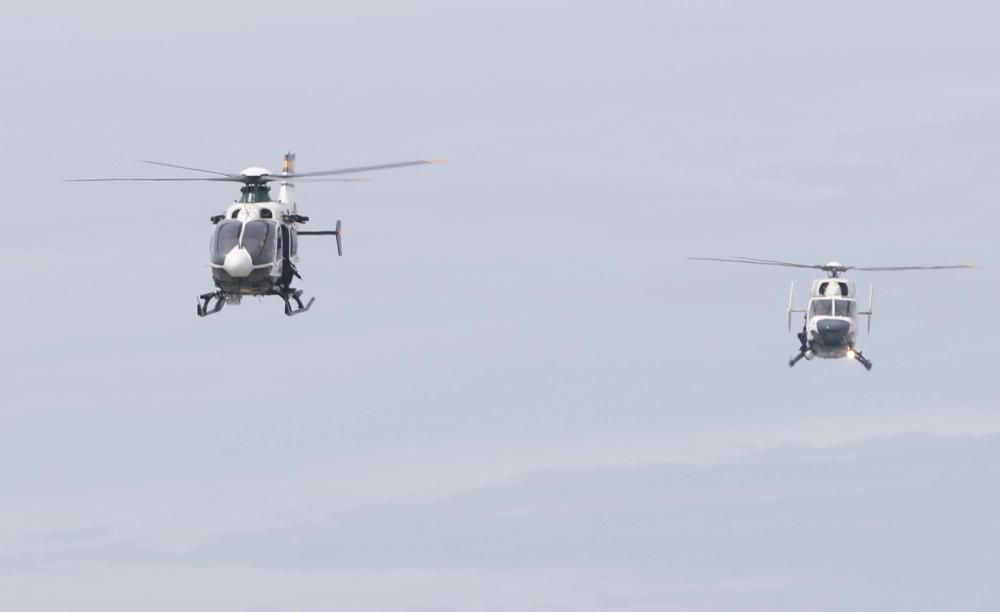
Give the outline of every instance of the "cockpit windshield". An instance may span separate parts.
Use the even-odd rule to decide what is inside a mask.
[[[266,264],[274,261],[276,256],[277,232],[277,226],[276,222],[259,220],[246,223],[243,235],[243,246],[250,254],[254,265]]]
[[[856,313],[856,302],[852,300],[836,299],[834,305],[835,316],[844,317],[853,317]]]
[[[238,245],[240,235],[242,228],[242,222],[235,220],[229,220],[218,223],[212,237],[210,248],[210,252],[212,263],[219,265],[223,264],[226,256],[232,249]]]
[[[809,313],[809,317],[822,316],[852,317],[856,315],[856,301],[847,299],[813,299],[810,305]]]
[[[810,317],[817,316],[833,316],[833,299],[813,299],[810,305]]]

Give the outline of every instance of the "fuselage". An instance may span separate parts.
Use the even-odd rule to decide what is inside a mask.
[[[817,358],[840,358],[847,357],[849,352],[854,350],[857,332],[857,305],[854,299],[841,297],[837,298],[811,298],[808,309],[805,329],[808,347]]]
[[[855,285],[852,281],[836,276],[825,279],[816,279],[812,284],[809,303],[804,312],[804,324],[800,337],[807,358],[817,357],[827,359],[836,359],[855,356],[859,311],[855,297]]]
[[[215,285],[227,295],[272,295],[279,284],[287,283],[294,271],[294,266],[298,259],[294,204],[271,200],[267,188],[244,189],[243,197],[227,208],[224,214],[213,218],[215,225],[210,244],[210,265]]]

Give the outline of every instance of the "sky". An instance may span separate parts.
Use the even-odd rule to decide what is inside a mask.
[[[564,1],[353,0],[330,3],[178,2],[155,5],[101,1],[21,3],[8,8],[0,41],[0,149],[10,233],[0,246],[7,272],[0,350],[0,609],[97,612],[450,611],[995,610],[1000,601],[995,572],[1000,541],[1000,433],[990,306],[1000,301],[995,236],[1000,149],[1000,9],[990,2]],[[251,299],[204,320],[195,315],[196,296],[213,289],[207,261],[210,220],[239,195],[228,184],[77,184],[62,179],[103,176],[178,176],[144,159],[230,171],[258,165],[277,170],[284,151],[296,151],[300,171],[426,158],[448,163],[369,174],[370,182],[301,184],[296,195],[314,230],[344,222],[344,257],[328,239],[302,240],[301,288],[317,301],[308,315],[287,319],[278,299]],[[860,293],[875,284],[875,318],[859,345],[876,366],[821,360],[786,368],[798,342],[785,328],[789,284],[805,303],[809,271],[687,261],[684,257],[731,255],[864,266],[976,263],[974,271],[856,275]]]

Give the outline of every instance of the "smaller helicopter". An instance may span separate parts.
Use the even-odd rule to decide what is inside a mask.
[[[828,278],[813,280],[807,307],[802,310],[793,306],[795,284],[792,283],[787,311],[788,315],[788,330],[792,330],[793,313],[803,313],[804,321],[802,331],[797,334],[800,344],[799,352],[788,361],[789,367],[793,367],[802,359],[811,360],[816,357],[827,359],[853,359],[870,371],[873,365],[856,346],[858,324],[857,319],[861,316],[867,317],[867,329],[870,334],[873,311],[873,288],[870,288],[868,308],[864,311],[858,310],[855,294],[856,290],[854,282],[840,276],[850,270],[867,271],[895,271],[969,269],[970,265],[862,267],[846,266],[836,261],[820,265],[814,265],[772,260],[743,257],[688,257],[692,260],[750,264],[822,270],[828,274]]]

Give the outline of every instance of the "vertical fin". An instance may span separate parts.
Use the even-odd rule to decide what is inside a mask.
[[[294,196],[294,184],[283,179],[279,188],[278,201],[288,205],[292,210],[293,214],[297,213],[297,209]],[[288,152],[284,155],[282,167],[282,174],[285,175],[294,173],[295,167],[295,153]]]

